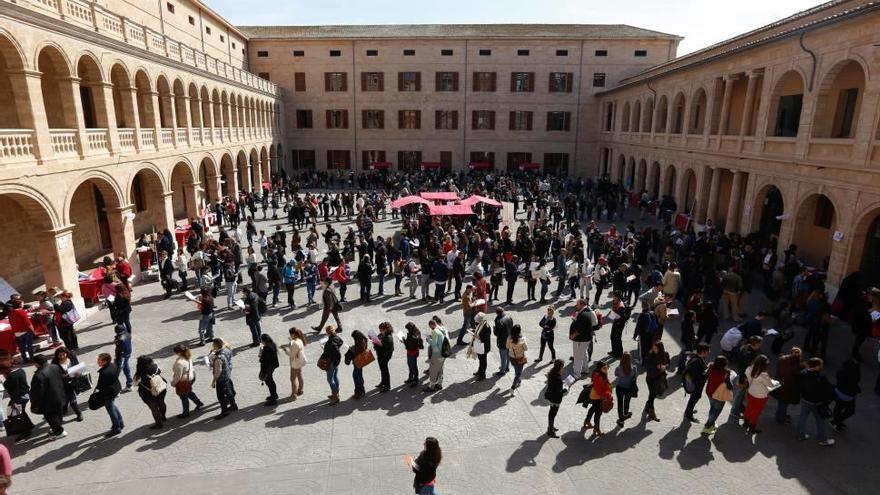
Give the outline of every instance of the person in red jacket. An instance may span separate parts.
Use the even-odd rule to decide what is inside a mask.
[[[600,419],[603,412],[603,401],[612,400],[612,389],[608,377],[608,364],[598,360],[594,365],[594,370],[591,377],[591,388],[589,398],[589,410],[583,426],[585,430],[592,428],[594,436],[600,436],[604,434],[601,430],[600,425]],[[595,425],[590,422],[592,417],[595,421]]]
[[[9,325],[16,338],[23,363],[29,363],[33,356],[34,327],[27,310],[23,309],[23,303],[21,299],[13,299],[11,305],[11,309],[8,315]]]

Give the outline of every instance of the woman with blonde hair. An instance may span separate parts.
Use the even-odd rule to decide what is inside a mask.
[[[171,384],[174,388],[181,401],[182,407],[182,413],[176,417],[183,419],[190,416],[190,407],[189,402],[192,401],[196,404],[196,410],[200,410],[204,405],[194,392],[192,386],[195,380],[195,371],[193,366],[191,350],[185,344],[178,344],[173,350],[176,356],[176,359],[172,366],[172,377]]]
[[[307,340],[301,330],[295,327],[289,329],[290,340],[288,344],[282,346],[282,350],[289,356],[291,390],[290,401],[296,400],[298,396],[303,394],[303,384],[302,369],[308,363],[304,352],[304,348],[307,344]]]

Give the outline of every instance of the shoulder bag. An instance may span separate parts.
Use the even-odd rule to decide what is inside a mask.
[[[28,433],[33,430],[34,425],[27,414],[20,405],[12,405],[10,408],[10,413],[3,423],[6,435],[11,437]]]
[[[357,368],[364,368],[375,360],[375,357],[373,353],[370,349],[367,349],[355,356],[352,362]]]
[[[185,372],[175,385],[175,391],[178,396],[183,397],[189,395],[192,391],[192,382],[190,378],[191,364],[188,364]]]
[[[156,375],[152,375],[149,380],[149,389],[152,396],[157,397],[163,393],[166,389],[167,385],[163,377],[157,373]]]

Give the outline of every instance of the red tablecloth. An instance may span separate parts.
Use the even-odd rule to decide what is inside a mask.
[[[6,350],[10,356],[14,355],[17,351],[17,346],[15,337],[9,324],[8,319],[0,320],[0,349]]]
[[[685,231],[690,221],[690,217],[688,215],[681,213],[676,215],[674,222],[676,228],[680,231]]]
[[[186,239],[191,229],[191,225],[187,225],[182,227],[177,227],[175,230],[175,236],[177,243],[179,247],[184,247],[186,244]]]
[[[83,299],[96,304],[103,284],[103,280],[90,280],[80,280],[79,283],[80,292]]]
[[[154,252],[151,248],[143,251],[138,251],[139,264],[141,271],[145,271],[149,269],[153,261]]]

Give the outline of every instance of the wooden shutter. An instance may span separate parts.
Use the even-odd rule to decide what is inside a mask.
[[[570,131],[571,112],[565,112],[564,115],[564,130],[566,131]]]
[[[548,76],[548,92],[552,93],[553,91],[554,93],[554,74],[556,73],[550,72]]]
[[[421,72],[416,72],[415,75],[415,90],[417,91],[421,91]]]
[[[516,91],[516,77],[517,73],[513,72],[510,75],[510,92],[512,93]]]
[[[364,72],[361,72],[361,91],[367,91],[368,89],[368,73]]]
[[[398,151],[397,154],[397,159],[398,169],[402,169],[402,167],[404,160],[404,152],[402,151]]]
[[[325,168],[329,169],[333,168],[333,159],[332,161],[333,155],[332,150],[327,150],[326,153],[326,166]]]
[[[368,151],[366,150],[362,150],[362,167],[363,169],[367,169],[370,163],[369,164],[368,157]]]
[[[398,91],[403,91],[404,89],[404,73],[402,72],[398,72]]]
[[[404,129],[404,110],[398,110],[398,129]]]
[[[486,154],[489,162],[490,163],[494,166],[495,162],[495,152],[490,152]]]
[[[378,78],[378,91],[382,92],[383,90],[384,92],[384,72],[381,72],[377,74]]]
[[[489,114],[489,126],[490,130],[494,130],[495,128],[495,111],[490,111]]]
[[[368,125],[368,111],[366,110],[362,110],[362,128],[366,129],[368,128],[367,123]]]
[[[348,110],[343,110],[342,113],[342,126],[344,129],[348,129],[349,125],[349,114]]]
[[[532,130],[533,120],[533,112],[529,111],[526,115],[527,123],[527,130],[531,131]]]
[[[326,110],[326,122],[325,126],[327,129],[331,129],[332,111],[330,110]]]
[[[478,129],[478,124],[477,126],[478,118],[478,111],[474,110],[473,112],[472,110],[472,129],[474,130]]]
[[[509,114],[509,130],[515,130],[515,124],[516,112],[514,111],[510,111]]]
[[[472,77],[472,90],[476,92],[481,90],[479,83],[479,76],[480,72],[473,72]]]
[[[458,129],[458,113],[456,109],[455,111],[451,111],[452,123],[452,129]]]
[[[327,72],[324,73],[325,79],[325,92],[327,92],[331,91],[331,73]]]
[[[566,81],[565,92],[570,93],[573,91],[573,72],[568,72],[570,73],[566,73]]]
[[[453,91],[457,92],[458,90],[459,92],[459,73],[457,72],[453,72]]]
[[[535,84],[535,72],[529,72],[528,75],[528,86],[527,90],[530,92],[534,92]]]
[[[416,110],[415,113],[416,122],[415,123],[415,128],[417,129],[421,129],[421,110]]]
[[[441,91],[441,72],[435,72],[435,91],[437,92]]]
[[[494,93],[497,89],[497,74],[496,72],[492,72],[491,74],[490,72],[490,91]]]
[[[341,91],[345,92],[346,90],[347,92],[347,72],[343,73],[341,73],[342,78]]]
[[[296,72],[294,76],[294,81],[295,91],[299,92],[306,91],[305,74],[304,72]]]
[[[438,110],[436,111],[435,112],[435,130],[437,129],[441,129],[441,121],[442,111]]]
[[[379,127],[380,129],[384,129],[384,111],[379,111],[378,116],[379,123]]]

